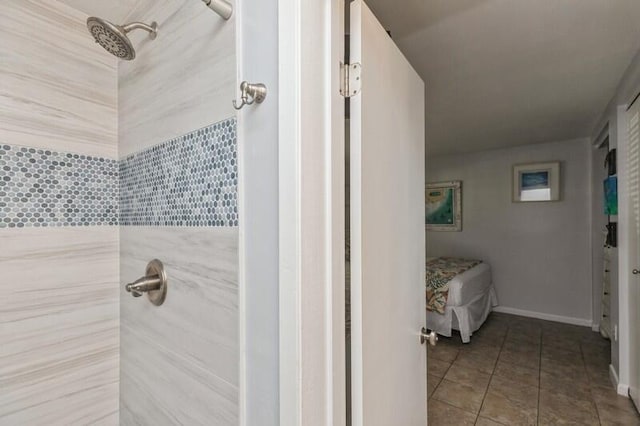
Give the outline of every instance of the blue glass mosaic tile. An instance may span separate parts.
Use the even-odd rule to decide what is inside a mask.
[[[132,155],[120,161],[71,153],[63,153],[40,149],[0,144],[0,228],[60,226],[120,225],[157,226],[238,226],[237,189],[237,144],[235,119],[229,119],[173,139]]]
[[[124,158],[119,165],[120,195],[120,224],[139,226],[238,226],[237,189],[237,153],[236,120],[232,118],[186,134]]]
[[[0,228],[107,225],[118,225],[118,162],[114,160],[76,154],[55,152],[47,150],[0,144]]]

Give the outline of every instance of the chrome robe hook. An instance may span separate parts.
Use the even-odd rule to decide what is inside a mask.
[[[267,89],[265,85],[261,83],[251,83],[244,81],[240,84],[241,98],[239,103],[235,100],[233,100],[233,105],[236,110],[240,110],[246,105],[251,105],[254,103],[262,103],[266,97],[267,93]]]

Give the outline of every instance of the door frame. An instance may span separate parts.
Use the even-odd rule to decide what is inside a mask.
[[[618,150],[620,157],[624,159],[618,167],[619,175],[623,177],[621,184],[621,191],[619,197],[619,241],[619,249],[621,253],[619,262],[620,266],[619,295],[619,322],[620,338],[619,343],[620,361],[620,379],[618,383],[618,393],[629,397],[635,405],[636,401],[632,395],[632,373],[635,369],[632,365],[638,361],[633,358],[632,345],[636,325],[632,322],[632,304],[634,300],[630,297],[638,281],[631,271],[637,267],[638,263],[634,256],[638,255],[638,240],[635,234],[634,217],[634,210],[631,198],[631,188],[632,184],[629,165],[626,160],[629,156],[630,148],[629,128],[632,115],[631,110],[634,103],[638,102],[635,98],[626,105],[619,107],[620,126],[623,130],[619,139]]]
[[[631,278],[630,272],[633,260],[629,258],[629,238],[628,234],[630,229],[629,198],[628,188],[629,184],[628,175],[628,167],[625,161],[618,161],[618,200],[619,206],[618,225],[618,330],[619,370],[617,374],[612,364],[610,368],[610,375],[615,385],[618,394],[628,396],[629,388],[630,350],[629,346],[630,332],[628,301]],[[625,159],[628,151],[627,124],[627,104],[616,106],[617,146],[617,159]]]
[[[346,425],[345,320],[344,316],[345,248],[344,242],[345,216],[344,99],[339,95],[340,79],[340,61],[344,56],[344,0],[278,0],[279,54],[279,303],[279,374],[280,424],[284,426],[313,425]]]

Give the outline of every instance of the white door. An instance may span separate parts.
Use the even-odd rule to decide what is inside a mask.
[[[350,109],[351,248],[352,276],[351,280],[352,322],[352,425],[357,426],[395,425],[412,426],[426,426],[426,347],[419,343],[419,331],[425,324],[425,284],[424,178],[425,174],[424,125],[424,84],[370,10],[361,0],[355,0],[350,7],[350,64],[361,63],[361,92],[351,98]]]
[[[629,150],[627,158],[628,164],[630,220],[629,245],[629,254],[630,264],[633,269],[629,284],[629,312],[630,340],[629,344],[630,352],[630,394],[635,403],[636,407],[640,407],[640,276],[638,272],[640,268],[640,140],[640,102],[636,101],[628,111],[628,138]],[[627,273],[632,271],[624,271],[621,273]]]

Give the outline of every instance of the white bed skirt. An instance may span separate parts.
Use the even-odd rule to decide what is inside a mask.
[[[427,329],[435,331],[439,334],[450,338],[452,334],[452,329],[459,330],[464,343],[470,342],[470,338],[474,331],[478,330],[487,318],[493,307],[498,305],[497,296],[491,284],[489,291],[478,296],[473,300],[465,305],[459,306],[445,306],[445,314],[441,314],[427,310],[426,315]]]

